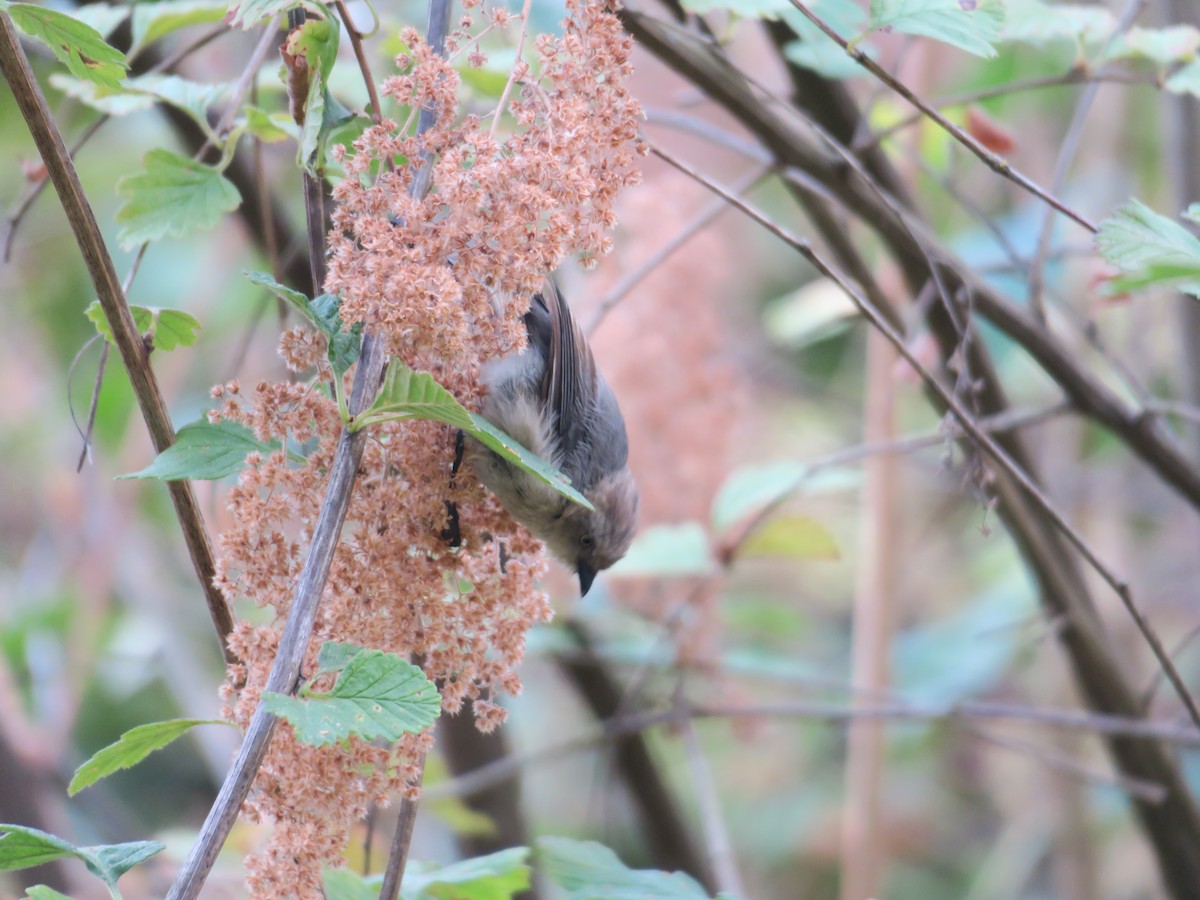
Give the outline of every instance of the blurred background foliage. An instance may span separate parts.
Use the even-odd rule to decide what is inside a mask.
[[[549,579],[560,620],[535,632],[505,737],[521,766],[521,809],[530,833],[597,838],[634,866],[661,866],[608,740],[571,742],[597,729],[567,664],[580,656],[577,627],[626,696],[620,712],[668,708],[681,696],[718,708],[853,703],[853,611],[874,571],[887,619],[888,698],[939,710],[972,701],[1077,709],[1082,703],[1033,586],[979,479],[940,424],[911,369],[890,359],[868,374],[868,329],[837,290],[767,233],[727,211],[668,256],[660,251],[712,203],[711,195],[655,158],[646,159],[644,185],[627,196],[614,254],[594,273],[566,272],[569,297],[587,322],[625,277],[650,260],[655,270],[614,304],[593,331],[597,354],[625,405],[645,505],[642,534],[630,557],[583,601],[560,572]],[[95,296],[60,209],[48,190],[21,220],[0,278],[9,324],[0,334],[0,448],[0,744],[0,820],[34,823],[84,844],[162,837],[168,853],[127,878],[126,897],[155,896],[185,850],[225,771],[237,737],[228,729],[208,728],[68,801],[64,787],[76,765],[134,725],[175,716],[215,717],[222,663],[163,485],[113,479],[147,464],[153,450],[116,356],[105,367],[89,461],[75,472],[96,373],[100,347],[83,312]],[[1153,862],[1099,739],[1084,732],[961,721],[897,721],[886,728],[877,852],[887,861],[882,896],[928,900],[1023,898],[1130,900],[1162,896]],[[767,713],[699,718],[695,725],[748,897],[838,897],[847,796],[845,722]],[[1110,565],[1131,579],[1140,602],[1171,649],[1199,623],[1196,513],[1099,427],[1059,414],[1025,429],[1049,493]],[[196,345],[153,356],[177,426],[201,416],[212,384],[287,377],[274,352],[282,312],[239,272],[271,268],[234,214],[213,230],[153,244],[131,288],[130,303],[184,309],[203,323]],[[1187,375],[1200,346],[1183,308],[1196,301],[1168,292],[1107,296],[1107,270],[1080,229],[1060,224],[1052,232],[1044,279],[1052,327],[1122,397],[1137,382],[1165,404],[1193,404]],[[924,98],[995,91],[999,95],[947,111],[978,136],[989,121],[1006,157],[1041,184],[1049,184],[1083,85],[1003,93],[1004,85],[1070,72],[1082,50],[1070,40],[1002,42],[989,60],[904,35],[875,35],[875,55]],[[1015,303],[1024,303],[1046,208],[982,166],[930,121],[899,129],[885,144],[938,235]],[[1058,194],[1096,220],[1135,195],[1171,217],[1196,199],[1181,189],[1172,135],[1197,99],[1162,91],[1163,63],[1135,58],[1120,69],[1130,77],[1101,84]],[[648,135],[726,185],[757,171],[729,146],[746,135],[696,89],[639,49],[633,88],[646,107]],[[118,248],[114,184],[156,146],[187,151],[155,107],[108,122],[76,157],[83,182],[122,274],[133,257]],[[459,841],[511,839],[454,795],[454,766],[432,762],[413,856],[450,861]],[[785,74],[753,10],[707,12],[715,37],[764,90],[787,93]],[[698,846],[703,844],[703,780],[678,728],[654,727],[644,733]],[[39,177],[38,157],[9,92],[0,93],[0,199],[14,210]],[[1017,408],[1054,408],[1060,396],[1023,350],[986,325],[979,331]],[[1150,689],[1156,666],[1114,595],[1097,588],[1102,616],[1132,684]],[[255,39],[235,30],[188,57],[179,71],[202,82],[236,81]],[[263,146],[265,185],[303,235],[303,205],[292,143]],[[865,407],[882,396],[891,404],[870,441],[918,435],[932,440],[865,476],[876,455],[836,460],[866,440]],[[381,29],[367,44],[377,77],[387,75],[401,24],[424,22],[422,3],[378,4]],[[846,82],[877,130],[908,117],[908,105],[857,73]],[[812,231],[773,175],[746,191],[753,203],[804,236]],[[256,841],[255,829],[240,827],[220,865],[211,896],[239,896],[239,854]],[[48,95],[68,142],[98,116],[48,83]],[[897,271],[865,228],[849,229],[891,295],[904,293]],[[367,99],[344,44],[333,89],[350,109]],[[196,485],[210,530],[222,529],[226,483]],[[273,113],[286,107],[273,59],[260,74],[257,104]],[[487,70],[469,75],[464,102],[491,105],[503,81]],[[534,0],[534,28],[552,31],[563,10],[553,0]],[[1200,458],[1200,438],[1180,416],[1169,423],[1194,460]],[[1200,658],[1185,645],[1176,660],[1189,685],[1200,675]],[[387,828],[364,829],[356,843],[374,842],[376,867],[386,850]],[[1150,708],[1164,721],[1180,715],[1174,698],[1161,690]],[[778,499],[780,504],[748,538],[736,526]],[[1179,750],[1192,789],[1200,789],[1200,756]],[[1170,4],[1149,2],[1139,23],[1167,22]],[[932,364],[928,340],[914,324],[911,345]],[[43,80],[60,67],[31,45]],[[174,49],[196,38],[192,29],[166,41]]]

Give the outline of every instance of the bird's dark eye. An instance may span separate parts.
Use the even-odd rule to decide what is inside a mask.
[[[581,541],[582,545],[586,547],[591,547],[596,542],[593,536],[589,534],[582,535]]]

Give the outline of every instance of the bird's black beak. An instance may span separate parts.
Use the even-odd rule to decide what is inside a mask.
[[[597,573],[595,569],[582,560],[577,561],[577,573],[581,590],[581,596],[586,595],[592,585]]]

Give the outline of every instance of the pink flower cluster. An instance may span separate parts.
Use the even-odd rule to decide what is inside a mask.
[[[537,37],[537,76],[520,63],[499,130],[477,117],[458,115],[457,72],[411,32],[403,35],[410,51],[383,90],[404,105],[437,111],[437,126],[418,138],[409,123],[384,122],[361,135],[352,151],[338,150],[348,177],[338,184],[326,290],[343,297],[343,320],[363,323],[386,341],[390,353],[417,369],[429,371],[464,403],[474,406],[481,394],[477,373],[483,360],[521,346],[528,297],[569,253],[589,258],[608,251],[616,194],[636,179],[638,107],[624,88],[630,45],[615,16],[599,3],[569,0],[564,34]],[[438,423],[407,421],[373,426],[318,614],[306,672],[311,672],[323,641],[351,641],[418,660],[439,684],[444,712],[454,715],[471,699],[479,728],[490,731],[506,718],[497,696],[521,691],[518,666],[530,627],[551,617],[549,601],[537,584],[545,568],[541,545],[513,522],[465,468],[452,476],[456,433]],[[213,389],[219,405],[212,415],[252,427],[258,439],[293,447],[316,438],[315,447],[300,465],[281,451],[252,457],[229,498],[234,523],[221,537],[218,582],[229,599],[247,598],[275,613],[269,624],[238,623],[230,643],[238,659],[224,687],[227,715],[244,727],[258,704],[322,502],[340,423],[335,405],[316,385],[333,377],[322,357],[320,337],[302,326],[282,335],[279,354],[293,371],[319,370],[310,383],[260,383],[250,392],[233,383]],[[352,739],[346,745],[318,748],[301,745],[286,725],[278,729],[245,810],[250,818],[275,824],[269,843],[249,861],[249,886],[254,897],[320,897],[320,867],[338,861],[354,823],[374,804],[418,792],[419,762],[434,742],[428,732],[387,747]],[[418,201],[409,193],[422,159],[432,160],[431,191]],[[449,504],[457,510],[458,543],[447,538]],[[499,12],[489,15],[489,28],[521,19]]]

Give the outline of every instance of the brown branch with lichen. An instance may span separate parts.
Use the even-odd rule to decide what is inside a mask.
[[[149,352],[135,325],[110,256],[71,159],[7,14],[0,12],[0,66],[40,152],[74,234],[121,356],[156,451],[161,453],[174,443],[175,435],[165,401],[150,363]],[[194,492],[187,481],[173,481],[167,486],[224,655],[230,660],[227,640],[232,630],[232,617],[225,599],[216,586],[214,554]]]

